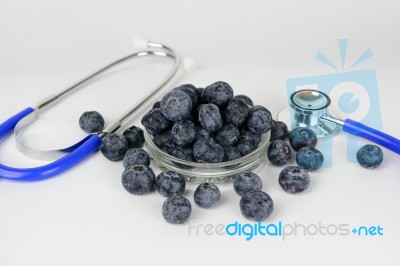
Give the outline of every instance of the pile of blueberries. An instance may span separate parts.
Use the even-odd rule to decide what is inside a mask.
[[[261,142],[262,135],[270,130],[272,126],[272,115],[264,106],[254,105],[249,97],[242,95],[235,96],[232,87],[226,82],[218,81],[204,88],[197,88],[190,84],[181,85],[165,94],[161,101],[154,104],[153,109],[142,118],[141,122],[149,134],[153,135],[153,142],[161,149],[172,156],[189,162],[216,163],[239,159],[255,150]]]
[[[153,142],[169,154],[182,160],[212,163],[234,160],[246,155],[255,150],[261,141],[262,134],[271,131],[270,143],[267,153],[268,160],[275,166],[283,166],[291,160],[292,150],[296,151],[296,162],[298,166],[288,166],[280,172],[279,183],[283,190],[292,194],[303,192],[309,187],[310,181],[309,172],[317,170],[323,165],[324,155],[315,148],[317,144],[317,137],[314,131],[308,128],[296,128],[289,132],[285,123],[273,120],[270,113],[265,107],[254,105],[249,97],[242,95],[233,96],[233,89],[225,82],[216,82],[204,89],[188,84],[182,85],[167,93],[160,102],[156,102],[151,111],[144,116],[141,122],[148,132],[153,135]],[[167,198],[162,207],[162,215],[167,222],[175,224],[185,223],[191,216],[192,208],[190,200],[183,196],[186,185],[185,179],[180,173],[173,171],[165,171],[156,176],[150,166],[150,157],[142,147],[144,143],[144,132],[140,127],[132,126],[124,131],[123,134],[109,133],[102,139],[101,152],[110,161],[121,161],[125,170],[122,175],[122,185],[130,193],[140,195],[152,192],[155,186],[160,194]],[[234,191],[241,197],[240,206],[241,213],[250,220],[263,221],[271,215],[274,209],[273,199],[263,191],[261,178],[252,172],[246,172],[236,175],[233,184]],[[202,183],[195,190],[193,200],[200,208],[212,208],[220,201],[221,193],[216,184]],[[357,152],[357,159],[364,168],[376,168],[382,163],[383,157],[382,149],[374,145],[365,145]],[[78,121],[80,126],[86,133],[97,133],[103,131],[105,123],[103,117],[96,111],[84,112]],[[284,142],[288,137],[289,143]]]

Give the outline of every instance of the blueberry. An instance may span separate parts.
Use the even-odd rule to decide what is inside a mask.
[[[240,99],[235,98],[230,101],[228,106],[225,110],[224,117],[226,122],[231,124],[237,127],[239,127],[243,124],[247,117],[249,113],[250,109],[246,103],[241,99]]]
[[[293,194],[300,193],[306,190],[309,186],[310,182],[310,178],[308,172],[304,169],[301,168],[297,166],[288,166],[282,170],[279,176],[279,183],[283,190],[289,193]]]
[[[214,134],[206,130],[201,127],[196,127],[196,130],[195,141],[200,140],[208,141],[211,140],[215,141],[215,137]]]
[[[276,140],[272,142],[271,142],[268,148],[267,155],[268,158],[270,162],[274,165],[278,166],[282,166],[289,162],[291,158],[291,149],[289,145],[283,141],[281,140]]]
[[[238,148],[231,146],[226,146],[222,148],[224,148],[224,152],[225,156],[224,161],[232,161],[241,158],[241,154]]]
[[[222,126],[223,125],[223,121],[221,117],[219,109],[216,105],[212,104],[205,104],[201,106],[199,110],[199,118],[200,122],[204,129],[211,132],[215,132],[219,130]]]
[[[128,150],[123,158],[123,165],[125,169],[127,169],[135,165],[142,165],[149,166],[150,164],[150,158],[147,152],[141,148],[134,148]]]
[[[272,213],[274,209],[273,199],[266,193],[262,191],[252,191],[247,193],[241,198],[240,203],[240,209],[242,214],[248,219],[255,221],[262,221],[269,217]]]
[[[172,128],[171,132],[173,139],[174,143],[179,146],[186,146],[190,144],[195,140],[196,132],[195,125],[192,121],[188,120],[183,120],[185,121],[181,121],[175,122],[173,127]]]
[[[299,127],[292,130],[289,136],[289,142],[292,147],[295,151],[297,151],[304,147],[310,147],[314,148],[317,144],[318,141],[315,133],[312,129],[303,127]]]
[[[163,148],[165,144],[174,142],[173,141],[173,138],[170,130],[169,130],[153,135],[153,143],[158,147],[161,149]]]
[[[160,108],[160,103],[162,102],[158,101],[157,101],[153,104],[152,109],[152,110]]]
[[[261,178],[257,175],[251,172],[244,172],[246,173],[241,173],[237,175],[233,183],[233,187],[235,191],[238,195],[242,196],[251,191],[261,191],[262,187],[262,183]]]
[[[178,146],[172,143],[168,143],[164,145],[164,149],[167,153],[176,158],[183,160],[192,162],[194,161],[193,156],[193,152],[192,147],[184,147]]]
[[[232,100],[233,96],[233,90],[229,84],[225,82],[221,81],[218,81],[206,87],[202,95],[202,100],[208,103],[211,103],[216,105],[220,107],[224,107],[228,105],[229,101]]]
[[[122,183],[124,188],[129,192],[136,195],[141,195],[149,192],[153,189],[155,181],[155,176],[153,171],[148,167],[144,165],[136,165],[132,167],[125,170],[122,175]]]
[[[192,209],[190,201],[186,198],[182,196],[173,196],[168,198],[167,198],[163,204],[162,209],[162,214],[164,218],[168,223],[175,224],[182,224],[184,223],[190,218]]]
[[[108,159],[112,161],[117,161],[122,160],[124,156],[128,149],[128,143],[124,136],[119,134],[113,133],[109,133],[102,139],[102,143],[101,144],[100,149],[103,155]]]
[[[240,99],[244,101],[248,106],[252,107],[254,106],[253,102],[250,97],[249,97],[245,95],[237,95],[232,98],[234,99]]]
[[[179,173],[174,171],[166,171],[168,172],[163,172],[158,175],[156,179],[156,185],[159,193],[164,196],[167,197],[182,195],[184,193],[185,189],[186,183],[183,176]]]
[[[198,99],[198,104],[200,103],[204,103],[201,101],[202,93],[204,92],[204,88],[196,88],[195,91],[197,95]]]
[[[223,125],[221,129],[216,133],[216,142],[221,145],[224,146],[230,146],[236,143],[240,135],[240,133],[238,129],[234,126],[230,124],[225,124],[227,125]]]
[[[144,134],[142,129],[135,126],[132,126],[124,131],[123,134],[123,135],[126,139],[128,143],[129,148],[139,148],[143,146],[144,142]]]
[[[218,187],[214,184],[206,183],[201,183],[196,189],[194,193],[194,202],[200,207],[205,208],[209,208],[213,207],[220,201],[221,193]]]
[[[381,165],[381,164],[383,160],[383,153],[381,149],[377,146],[369,144],[365,145],[358,150],[357,155],[357,160],[361,166],[369,169],[373,169],[376,168]]]
[[[272,125],[271,132],[270,141],[279,140],[285,140],[288,135],[288,130],[287,126],[284,122],[278,121],[272,121]]]
[[[196,141],[193,147],[193,155],[195,159],[199,162],[210,163],[215,163],[222,162],[224,158],[224,151],[222,146],[221,146],[217,143],[213,141],[207,141],[200,140]]]
[[[236,145],[242,156],[245,156],[257,149],[258,146],[261,141],[261,135],[257,134],[254,134],[250,132],[245,132],[239,137],[237,142]]]
[[[184,120],[189,117],[192,109],[192,103],[191,99],[188,94],[182,91],[178,90],[173,90],[164,95],[161,101],[161,110],[164,116],[168,119],[172,121],[177,121]]]
[[[147,132],[148,132],[153,135],[161,132],[166,130],[166,129],[170,128],[170,122],[163,114],[160,109],[155,109],[144,115],[144,116],[141,121],[142,125],[146,128]]]
[[[272,118],[271,114],[265,107],[261,106],[255,106],[250,109],[246,122],[247,127],[252,133],[261,134],[268,132],[271,129],[272,125]]]
[[[101,114],[95,111],[88,111],[83,113],[79,119],[79,127],[87,133],[92,133],[101,132],[104,128],[105,123],[104,119],[101,115]]]
[[[322,153],[318,150],[314,148],[310,147],[303,147],[297,152],[296,157],[296,161],[299,167],[303,168],[309,171],[314,171],[320,168],[322,165],[324,161],[324,157]]]
[[[190,84],[185,84],[180,86],[176,88],[175,89],[175,90],[179,90],[184,92],[188,94],[188,95],[191,99],[192,103],[192,107],[196,106],[198,103],[198,97],[196,89],[196,87]]]

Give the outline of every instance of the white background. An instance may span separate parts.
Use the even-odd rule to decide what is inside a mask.
[[[0,117],[1,121],[65,87],[104,64],[133,51],[131,41],[133,36],[142,36],[168,44],[184,55],[194,58],[199,66],[197,72],[179,76],[174,84],[189,83],[204,86],[218,80],[228,81],[237,93],[250,95],[257,104],[266,105],[275,115],[287,102],[285,83],[289,78],[332,73],[336,72],[313,58],[319,49],[336,63],[341,64],[336,39],[349,38],[348,61],[353,61],[369,47],[375,55],[355,69],[376,69],[384,131],[399,137],[398,106],[400,75],[400,1],[201,1],[31,1],[0,0]],[[71,170],[55,178],[35,183],[0,181],[0,265],[158,265],[166,262],[170,265],[268,264],[273,265],[307,264],[312,265],[399,265],[400,177],[399,156],[384,149],[385,160],[381,167],[371,171],[346,162],[346,137],[340,136],[334,139],[334,167],[312,173],[310,189],[299,195],[290,195],[281,190],[277,181],[280,168],[265,165],[256,171],[264,181],[264,189],[275,201],[275,212],[266,222],[339,224],[362,225],[381,225],[384,229],[384,237],[334,236],[297,236],[285,240],[259,237],[247,242],[241,237],[189,235],[188,225],[170,225],[163,220],[160,209],[164,199],[156,192],[143,196],[130,195],[121,187],[122,164],[109,162],[98,153]],[[169,65],[161,60],[142,60],[91,85],[45,113],[29,135],[32,145],[51,147],[69,143],[84,136],[76,121],[84,110],[99,110],[109,123],[135,103],[162,77]],[[227,224],[235,221],[248,222],[239,212],[239,198],[228,185],[223,185],[221,205],[210,211],[193,206],[192,224]],[[1,142],[0,161],[8,166],[28,167],[44,163],[27,158],[16,149],[14,139],[10,137]],[[193,189],[184,194],[192,200]]]

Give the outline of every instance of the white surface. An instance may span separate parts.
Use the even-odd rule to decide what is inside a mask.
[[[369,47],[375,55],[356,69],[376,69],[384,130],[399,137],[398,109],[400,58],[400,3],[396,1],[250,1],[146,1],[24,1],[2,0],[0,7],[0,87],[1,121],[25,107],[33,104],[107,63],[132,51],[132,36],[141,36],[168,44],[185,56],[193,57],[199,67],[195,72],[180,76],[175,84],[186,83],[204,86],[218,80],[228,81],[236,92],[251,96],[257,104],[265,105],[275,114],[287,101],[285,83],[288,78],[331,73],[335,72],[313,59],[318,49],[339,63],[337,38],[349,38],[348,57],[351,61]],[[400,210],[399,156],[384,149],[385,159],[381,168],[371,171],[346,162],[345,137],[336,137],[334,144],[334,167],[313,173],[311,186],[305,194],[294,196],[283,193],[276,180],[281,168],[267,167],[258,170],[264,182],[264,190],[274,198],[275,210],[266,223],[347,223],[353,225],[380,225],[385,229],[382,237],[348,237],[298,236],[285,240],[259,237],[247,242],[244,238],[223,236],[188,236],[188,225],[175,226],[165,223],[161,215],[162,197],[155,192],[141,197],[130,195],[120,186],[122,164],[109,162],[98,153],[80,165],[56,178],[36,183],[0,182],[0,266],[29,265],[157,265],[167,261],[169,265],[271,264],[278,265],[308,264],[313,265],[400,265],[400,256],[398,251]],[[137,62],[81,91],[43,115],[29,136],[38,145],[50,146],[70,143],[83,135],[77,125],[80,114],[86,110],[99,110],[110,122],[144,95],[146,89],[155,84],[168,67],[167,63],[141,65]],[[192,217],[196,223],[227,224],[235,221],[248,222],[240,213],[238,196],[224,185],[222,203],[214,210],[202,210],[194,205]],[[27,167],[43,163],[26,158],[18,151],[12,138],[1,141],[0,161],[7,165]],[[193,190],[185,194],[192,200]]]

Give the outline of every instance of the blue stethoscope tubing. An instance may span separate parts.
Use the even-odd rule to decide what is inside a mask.
[[[29,107],[21,111],[8,119],[0,125],[0,140],[4,138],[12,132],[20,122],[30,116],[36,116],[38,112],[48,107],[53,103],[61,99],[88,81],[109,69],[133,58],[141,57],[150,55],[164,57],[168,57],[174,59],[174,64],[169,73],[159,85],[154,89],[138,104],[122,116],[120,120],[113,123],[109,126],[103,132],[95,134],[91,134],[68,149],[68,153],[57,160],[42,166],[30,168],[17,168],[6,166],[0,163],[0,178],[9,180],[20,181],[34,181],[46,179],[57,175],[69,169],[85,159],[90,155],[99,149],[103,137],[109,133],[116,132],[127,120],[131,119],[133,114],[158,92],[169,83],[178,71],[181,63],[180,56],[172,49],[162,44],[151,42],[146,42],[148,50],[129,55],[112,63],[90,75],[69,88],[41,103],[35,108]]]

